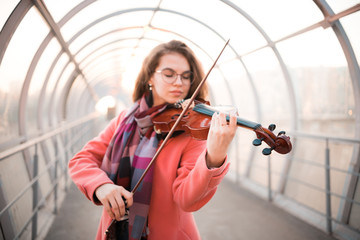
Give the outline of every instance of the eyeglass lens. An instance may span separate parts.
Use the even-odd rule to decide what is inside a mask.
[[[163,69],[161,72],[162,75],[164,80],[169,83],[173,83],[176,79],[178,75],[180,75],[181,79],[183,83],[190,83],[192,80],[192,72],[188,71],[185,72],[181,74],[178,74],[173,70],[171,69]]]

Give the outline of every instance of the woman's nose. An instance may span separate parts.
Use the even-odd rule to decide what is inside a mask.
[[[181,74],[177,74],[176,77],[174,84],[177,85],[182,85],[183,84]]]

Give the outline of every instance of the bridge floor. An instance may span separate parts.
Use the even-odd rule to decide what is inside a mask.
[[[236,186],[228,180],[224,180],[219,187],[218,191],[209,203],[199,211],[194,214],[196,220],[203,240],[295,240],[331,240],[335,239],[318,229],[293,216],[269,202],[240,187]],[[69,240],[94,239],[96,234],[98,223],[102,208],[94,205],[84,197],[80,191],[73,185],[72,185],[45,239],[48,240],[59,240],[65,239]]]

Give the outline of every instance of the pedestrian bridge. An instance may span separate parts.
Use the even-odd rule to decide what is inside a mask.
[[[228,154],[231,165],[229,173],[211,202],[195,215],[203,239],[360,239],[360,27],[360,5],[358,0],[315,0],[311,1],[265,0],[181,0],[79,0],[69,1],[47,0],[13,0],[0,2],[0,240],[19,239],[92,239],[97,229],[100,207],[93,206],[74,186],[68,174],[67,163],[87,142],[98,134],[119,112],[132,104],[131,98],[136,78],[145,57],[156,45],[175,39],[182,41],[190,47],[203,65],[206,74],[229,38],[229,43],[206,80],[211,105],[234,106],[240,117],[268,128],[275,123],[274,136],[285,131],[292,141],[292,151],[287,154],[272,153],[268,156],[261,154],[266,144],[255,147],[252,142],[256,137],[254,131],[239,127]]]

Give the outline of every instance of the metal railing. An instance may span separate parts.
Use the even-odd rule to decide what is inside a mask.
[[[323,188],[296,178],[292,177],[287,174],[284,177],[284,173],[274,172],[271,168],[271,156],[269,156],[267,169],[268,179],[267,185],[268,201],[273,201],[273,194],[276,194],[272,187],[271,179],[273,174],[277,174],[284,178],[285,183],[291,181],[296,183],[321,192],[325,193],[325,212],[322,212],[310,206],[300,202],[296,199],[285,195],[281,193],[282,197],[286,198],[319,215],[324,217],[326,222],[326,229],[323,229],[330,235],[334,234],[333,223],[338,224],[355,234],[360,238],[360,231],[349,225],[346,221],[342,221],[334,218],[331,210],[332,202],[332,197],[335,197],[348,204],[352,204],[360,206],[360,202],[348,197],[343,194],[339,194],[331,191],[331,171],[350,175],[358,179],[360,178],[359,169],[350,171],[330,166],[331,159],[330,158],[331,148],[329,147],[329,143],[351,144],[353,149],[353,157],[358,158],[358,154],[360,143],[360,139],[354,139],[334,137],[314,135],[315,134],[307,134],[294,132],[290,134],[297,142],[301,139],[314,140],[318,140],[324,144],[324,155],[323,164],[307,159],[300,159],[296,158],[296,155],[292,155],[289,160],[292,162],[301,162],[316,167],[320,167],[324,169],[325,183]],[[341,235],[341,233],[337,233],[335,229],[336,234]],[[347,240],[347,237],[342,236]],[[358,162],[358,159],[354,160]]]
[[[0,161],[11,156],[22,152],[27,149],[34,148],[34,154],[32,157],[32,164],[33,172],[31,180],[0,212],[0,219],[2,219],[3,215],[9,212],[10,208],[22,198],[27,192],[32,190],[32,211],[29,218],[25,220],[25,223],[17,232],[13,233],[13,239],[19,239],[29,227],[31,222],[31,239],[36,239],[38,234],[38,214],[42,207],[47,203],[47,199],[53,194],[54,194],[53,214],[57,214],[58,190],[58,185],[61,180],[65,179],[66,184],[68,178],[67,169],[67,160],[65,163],[65,167],[59,171],[58,167],[61,159],[58,155],[55,155],[53,159],[49,160],[40,173],[39,170],[39,156],[38,149],[41,144],[57,136],[71,136],[65,138],[69,141],[64,143],[65,157],[68,160],[74,153],[72,149],[74,145],[82,145],[92,136],[88,136],[91,129],[93,121],[99,116],[96,112],[90,115],[73,122],[60,127],[45,134],[25,142],[10,149],[0,152]],[[54,178],[51,184],[50,190],[46,193],[42,193],[42,198],[39,199],[39,179],[52,171],[52,167],[54,172]],[[77,131],[75,135],[71,131]],[[65,183],[65,192],[66,190],[66,185]]]
[[[91,125],[85,125],[95,119],[97,115],[89,116],[56,129],[48,133],[0,153],[0,161],[29,148],[34,148],[33,163],[33,175],[31,181],[0,211],[0,218],[23,196],[27,192],[32,190],[33,198],[32,213],[18,232],[15,233],[14,239],[19,239],[31,223],[31,238],[36,239],[38,232],[38,212],[53,193],[54,195],[53,213],[57,214],[57,198],[58,184],[63,178],[67,179],[67,168],[63,169],[58,176],[58,168],[60,157],[56,156],[47,163],[44,169],[40,173],[38,164],[39,156],[38,149],[40,144],[60,134],[69,136],[63,149],[68,153],[67,160],[73,155],[72,148],[76,145],[83,145],[82,141],[88,141],[83,137],[89,132]],[[266,187],[268,194],[268,200],[273,202],[274,196],[277,192],[273,190],[271,178],[275,174],[280,175],[285,178],[285,182],[292,181],[325,194],[324,212],[318,210],[311,206],[302,203],[295,199],[280,193],[284,197],[323,217],[326,222],[326,229],[323,230],[332,235],[335,230],[333,229],[334,223],[339,224],[360,236],[359,230],[352,227],[344,221],[340,221],[334,217],[331,208],[331,201],[333,196],[351,204],[360,205],[360,202],[340,194],[331,191],[331,171],[340,172],[344,174],[349,174],[355,177],[359,178],[360,176],[358,172],[340,169],[330,165],[331,160],[330,158],[331,148],[328,143],[339,143],[352,144],[354,149],[359,150],[360,140],[316,135],[299,133],[291,133],[292,138],[297,140],[303,139],[318,140],[324,144],[324,157],[323,164],[307,159],[299,159],[294,155],[290,157],[292,162],[297,161],[316,167],[324,168],[325,181],[323,188],[288,175],[284,175],[284,173],[273,170],[271,166],[272,157],[269,155],[266,170],[268,174],[268,182]],[[49,191],[43,194],[40,200],[38,199],[39,183],[39,179],[54,168],[54,180]],[[75,134],[69,133],[69,131],[75,131],[76,128],[79,132]]]

